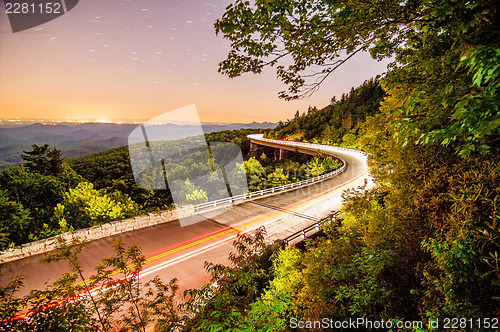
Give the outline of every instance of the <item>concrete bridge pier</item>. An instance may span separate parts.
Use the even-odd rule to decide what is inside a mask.
[[[276,148],[275,150],[274,148],[274,160],[282,160],[283,158],[283,151],[285,150]]]
[[[283,151],[290,151],[296,153],[301,153],[310,155],[314,156],[320,153],[323,157],[330,155],[324,152],[319,149],[313,149],[309,147],[305,147],[288,145],[283,145],[278,143],[272,142],[265,142],[254,140],[250,138],[251,145],[254,149],[259,146],[263,146],[270,147],[275,149],[273,155],[274,159],[281,159],[285,156]]]

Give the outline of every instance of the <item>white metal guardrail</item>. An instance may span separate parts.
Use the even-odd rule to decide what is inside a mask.
[[[226,204],[230,204],[263,195],[277,193],[292,189],[304,187],[334,176],[344,172],[347,166],[345,160],[336,155],[334,150],[347,151],[359,153],[367,156],[367,152],[352,149],[327,145],[290,141],[276,140],[264,138],[262,134],[253,134],[246,137],[256,140],[278,144],[294,146],[298,146],[313,151],[321,151],[322,153],[330,155],[341,160],[343,164],[342,167],[336,170],[316,177],[281,186],[268,188],[263,190],[252,192],[204,203],[194,205],[195,213],[206,209],[216,208],[215,207]]]
[[[251,134],[246,137],[251,139],[265,141],[279,144],[297,146],[308,148],[313,151],[317,151],[319,147],[330,150],[333,149],[343,151],[347,151],[352,152],[359,153],[363,155],[368,155],[368,152],[353,149],[335,146],[322,144],[308,143],[292,141],[280,140],[271,139],[263,138],[261,134]],[[322,152],[327,153],[327,151],[322,150]]]

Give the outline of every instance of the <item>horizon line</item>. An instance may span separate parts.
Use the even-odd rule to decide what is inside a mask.
[[[102,119],[77,120],[65,119],[36,118],[10,118],[0,118],[0,125],[9,124],[22,124],[29,123],[52,124],[72,123],[73,124],[142,124],[147,122],[150,120],[134,119],[124,119],[120,120]],[[264,123],[273,124],[278,122],[263,121],[261,122],[254,121],[250,122],[225,122],[211,121],[203,122],[202,120],[201,125],[219,125],[242,124]],[[171,122],[159,122],[151,123],[149,124],[158,125],[168,124],[181,125],[196,125],[196,123],[187,121],[175,121]]]

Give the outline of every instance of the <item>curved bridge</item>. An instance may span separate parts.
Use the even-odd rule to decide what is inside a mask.
[[[270,147],[283,151],[283,150],[290,151],[312,155],[320,154],[324,156],[334,156],[341,160],[346,168],[347,175],[343,177],[346,182],[358,176],[365,175],[368,173],[367,152],[346,148],[319,144],[298,142],[294,141],[280,140],[263,138],[262,134],[247,135],[252,145],[260,145]],[[278,153],[282,156],[282,151]]]
[[[273,139],[263,138],[263,134],[254,134],[246,136],[250,139],[251,150],[254,145],[260,145],[274,148],[279,150],[281,156],[283,150],[312,155],[320,154],[324,156],[331,155],[333,151],[341,153],[347,151],[358,153],[365,155],[368,153],[362,151],[345,148],[319,144],[298,142],[299,141],[293,141],[277,139]]]

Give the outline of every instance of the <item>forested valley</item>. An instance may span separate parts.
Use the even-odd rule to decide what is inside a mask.
[[[32,151],[25,151],[23,158],[25,162],[18,166],[14,166],[0,173],[0,250],[76,230],[155,211],[176,208],[167,182],[167,190],[154,190],[137,184],[132,171],[128,147],[117,148],[82,157],[63,160],[60,151],[47,145],[39,146],[35,144]],[[237,164],[236,175],[240,177],[242,186],[233,188],[233,194],[255,191],[299,181],[327,173],[340,167],[342,163],[330,157],[311,156],[289,153],[287,159],[275,160],[272,155],[272,149],[263,149],[250,152],[248,134],[258,132],[252,129],[241,129],[210,133],[202,137],[189,137],[165,144],[160,142],[152,147],[162,153],[165,149],[185,151],[194,145],[198,146],[203,139],[209,142],[232,142],[245,157],[241,164]],[[218,165],[213,165],[206,150],[194,149],[188,155],[178,152],[180,157],[164,161],[174,170],[169,174],[170,186],[175,185],[181,197],[177,205],[206,203],[226,196],[227,189],[216,185],[225,182],[214,172]],[[195,186],[194,179],[210,173],[208,186],[213,192],[208,193]],[[147,178],[146,182],[159,180],[146,173],[141,175]],[[215,145],[211,154],[227,154],[225,150],[218,151]],[[230,154],[224,158],[234,159]],[[146,155],[140,160],[148,160]]]

